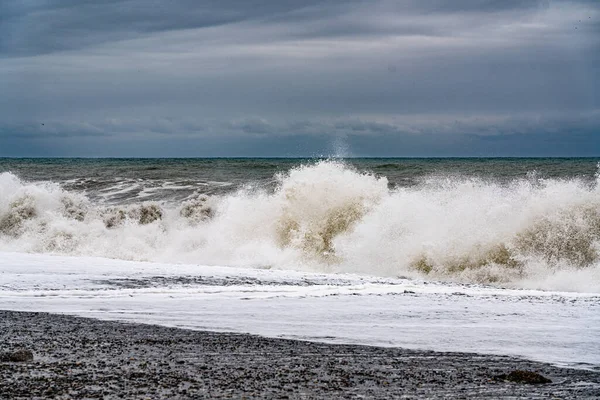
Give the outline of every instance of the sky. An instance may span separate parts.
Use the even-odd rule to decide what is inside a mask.
[[[600,156],[600,0],[365,0],[104,0],[0,0],[0,157],[246,157],[342,156],[353,157],[492,156]]]

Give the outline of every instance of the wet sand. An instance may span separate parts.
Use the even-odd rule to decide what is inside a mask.
[[[0,354],[26,348],[35,355],[32,361],[0,362],[0,399],[71,398],[137,399],[178,398],[253,398],[326,399],[369,398],[523,398],[600,399],[600,372],[563,368],[509,357],[458,353],[446,353],[350,345],[337,345],[280,339],[271,339],[251,335],[204,332],[148,325],[103,321],[55,314],[0,311]],[[534,371],[550,379],[552,383],[533,385],[506,381],[497,377],[515,370]]]

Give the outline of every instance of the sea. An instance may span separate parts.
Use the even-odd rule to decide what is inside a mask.
[[[458,158],[348,159],[333,157],[308,159],[209,158],[205,159],[34,159],[0,158],[0,309],[50,312],[205,330],[246,333],[303,340],[516,356],[576,368],[600,370],[600,179],[598,158]]]

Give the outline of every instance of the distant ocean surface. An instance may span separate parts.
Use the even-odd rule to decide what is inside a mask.
[[[26,182],[55,182],[66,190],[87,194],[90,199],[117,204],[142,200],[181,201],[200,193],[209,195],[231,193],[248,185],[271,189],[276,187],[278,175],[303,166],[315,165],[322,160],[315,159],[271,158],[219,158],[197,159],[122,159],[38,158],[28,159],[0,158],[0,172],[10,172]],[[342,163],[349,169],[387,179],[390,189],[404,187],[414,187],[436,178],[463,180],[467,178],[481,179],[495,183],[506,183],[517,180],[546,179],[578,179],[589,183],[596,179],[599,158],[379,158],[330,160],[329,163]]]
[[[0,250],[82,256],[98,256],[118,259],[341,273],[357,273],[388,277],[405,277],[539,289],[600,292],[600,188],[598,184],[598,158],[345,159],[0,159]]]

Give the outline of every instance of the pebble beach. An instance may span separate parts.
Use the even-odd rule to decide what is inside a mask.
[[[104,321],[56,314],[0,311],[0,352],[6,355],[12,352],[31,352],[33,360],[0,362],[0,399],[114,399],[123,398],[134,399],[249,398],[328,399],[367,398],[385,399],[396,398],[459,398],[600,399],[600,372],[554,366],[510,357],[463,353],[451,353],[351,345],[328,344],[282,339],[271,339],[252,335],[206,332],[139,324]],[[548,379],[550,383],[531,384],[511,381],[508,375],[515,371],[528,371]]]

